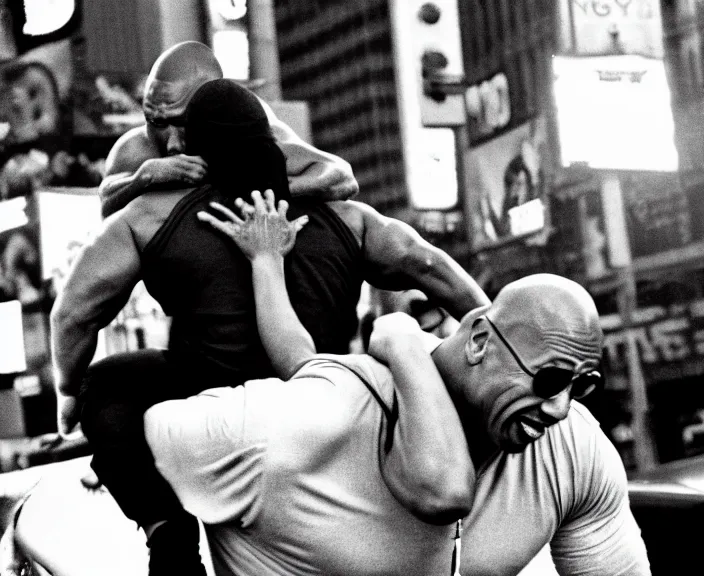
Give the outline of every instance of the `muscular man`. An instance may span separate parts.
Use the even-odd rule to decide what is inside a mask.
[[[199,42],[187,41],[169,48],[155,62],[146,81],[143,107],[147,122],[145,126],[133,128],[118,139],[106,159],[106,175],[99,188],[104,218],[109,216],[146,191],[173,189],[203,183],[207,172],[207,164],[199,155],[186,154],[184,136],[184,115],[188,102],[197,89],[206,81],[223,78],[223,71],[210,48]],[[358,185],[352,174],[350,165],[339,157],[320,151],[302,140],[285,124],[277,118],[269,106],[261,102],[267,114],[274,136],[286,159],[291,195],[314,195],[327,200],[347,199],[357,193]]]
[[[477,490],[462,538],[460,573],[464,576],[515,575],[549,542],[559,575],[644,576],[649,574],[646,552],[628,505],[625,472],[617,453],[586,409],[571,399],[584,397],[598,384],[602,337],[595,304],[581,286],[557,276],[537,275],[514,282],[503,289],[492,304],[467,313],[455,334],[443,340],[422,333],[418,325],[399,314],[381,320],[371,337],[370,352],[387,363],[391,372],[366,356],[316,355],[310,339],[290,328],[293,312],[287,304],[282,264],[267,250],[252,248],[265,229],[273,243],[276,216],[271,203],[245,221],[225,212],[232,222],[215,226],[232,237],[252,261],[258,324],[268,351],[286,366],[300,366],[288,382],[275,379],[250,381],[244,387],[212,389],[189,399],[166,402],[147,411],[146,435],[159,467],[187,509],[205,521],[217,575],[346,574],[424,575],[450,573],[451,527],[437,529],[420,524],[390,497],[378,469],[379,422],[394,411],[390,374],[398,387],[424,394],[429,405],[445,391],[436,376],[441,375],[452,400],[460,418],[473,461],[478,465]],[[392,442],[412,453],[422,447],[399,429]],[[350,409],[360,402],[359,393],[366,397],[366,411]],[[430,350],[438,373],[433,372],[426,350]],[[408,404],[398,406],[399,414],[415,408]],[[360,382],[368,386],[377,401],[370,399]],[[287,340],[277,337],[286,328]],[[455,420],[447,419],[449,433]],[[422,420],[423,410],[412,414]]]
[[[385,407],[394,406],[388,370],[364,356],[336,357],[317,355],[286,383],[275,379],[253,381],[235,389],[216,389],[186,400],[172,401],[153,408],[147,413],[147,433],[159,466],[187,507],[206,521],[218,575],[241,574],[449,574],[452,529],[439,527],[437,532],[406,514],[390,496],[378,471],[378,452]],[[625,472],[616,452],[582,404],[570,400],[588,393],[594,382],[603,340],[595,306],[584,290],[573,282],[547,274],[527,277],[505,287],[492,304],[467,313],[455,335],[425,345],[441,374],[460,418],[478,474],[472,511],[463,522],[461,576],[515,575],[544,544],[550,544],[559,576],[646,576],[650,573],[645,549],[628,506]],[[27,501],[16,525],[20,550],[29,553],[55,574],[112,574],[112,563],[139,554],[139,549],[126,544],[118,556],[95,533],[95,506],[111,499],[107,493],[75,495],[56,510],[66,486],[78,484],[53,481],[59,470],[43,479]],[[417,347],[428,340],[413,325],[387,320],[372,338],[372,349],[385,350],[393,378],[413,389],[414,368],[403,373],[407,361],[422,362],[424,355]],[[346,406],[359,405],[366,418],[343,418]],[[374,392],[365,399],[361,375]],[[100,554],[84,553],[87,540]],[[404,436],[394,434],[394,443],[407,442]],[[123,529],[123,539],[135,531]]]
[[[215,200],[230,205],[253,190],[273,189],[283,199],[288,195],[284,158],[272,138],[264,110],[253,94],[229,80],[214,80],[203,85],[191,99],[185,131],[188,152],[198,152],[208,163],[210,185],[196,189],[144,194],[107,220],[104,229],[78,258],[52,312],[52,345],[62,432],[70,430],[78,417],[77,399],[87,367],[94,355],[98,331],[114,318],[140,278],[172,320],[169,350],[108,359],[92,367],[84,383],[82,424],[94,450],[93,467],[127,515],[148,531],[159,525],[150,541],[152,563],[185,571],[186,538],[163,536],[196,524],[183,518],[178,500],[155,469],[143,434],[142,415],[149,406],[169,398],[184,397],[217,385],[237,385],[251,378],[276,375],[258,338],[248,261],[233,245],[200,223],[195,215]],[[418,287],[434,297],[456,315],[489,301],[462,267],[423,240],[409,226],[384,217],[366,205],[350,201],[327,204],[300,200],[291,201],[291,214],[309,218],[286,264],[291,276],[290,293],[294,308],[320,351],[345,354],[357,327],[356,308],[362,280],[388,289]]]

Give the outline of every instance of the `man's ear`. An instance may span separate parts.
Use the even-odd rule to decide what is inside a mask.
[[[473,366],[481,363],[486,353],[489,335],[489,331],[486,321],[481,317],[475,320],[471,328],[469,337],[465,346],[465,353],[468,363]]]

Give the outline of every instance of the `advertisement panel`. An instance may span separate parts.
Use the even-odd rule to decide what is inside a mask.
[[[0,46],[0,198],[6,199],[26,195],[39,186],[97,186],[102,178],[105,157],[114,140],[131,127],[144,122],[141,110],[141,86],[139,77],[114,79],[88,69],[87,64],[82,3],[77,0],[56,1],[35,0],[24,2],[0,2],[1,41]],[[101,146],[95,137],[107,137],[108,141]]]
[[[479,250],[503,241],[534,234],[544,229],[548,219],[545,170],[545,164],[548,160],[546,126],[545,119],[541,116],[493,139],[470,149],[465,154],[465,163],[468,182],[467,211],[472,217],[473,247]]]
[[[663,60],[630,55],[581,58],[558,56],[553,57],[554,89],[562,166],[577,164],[599,169],[657,171],[676,171],[678,167],[678,156],[674,141],[674,125],[669,88]]]
[[[656,0],[559,0],[560,44],[563,51],[575,54],[591,55],[615,53],[636,54],[659,58],[663,57],[663,47],[660,2]]]

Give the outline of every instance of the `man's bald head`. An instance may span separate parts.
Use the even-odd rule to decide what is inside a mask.
[[[207,81],[223,78],[223,71],[212,50],[204,44],[194,41],[187,41],[175,45],[161,54],[155,62],[149,74],[149,79],[170,82],[180,81],[186,79],[201,80],[201,85]]]
[[[187,41],[175,45],[161,54],[154,64],[147,79],[143,106],[146,118],[149,123],[166,123],[175,118],[177,123],[194,93],[206,82],[222,78],[223,71],[212,50],[203,43],[192,41]]]
[[[550,274],[536,274],[518,280],[509,284],[500,291],[487,315],[504,329],[514,345],[521,350],[532,349],[536,354],[532,360],[538,364],[552,352],[561,351],[568,345],[587,358],[599,358],[602,352],[603,336],[596,307],[589,293],[580,285],[566,278]]]

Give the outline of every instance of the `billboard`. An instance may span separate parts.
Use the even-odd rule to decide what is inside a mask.
[[[559,33],[561,50],[574,54],[591,55],[620,53],[625,54],[638,54],[651,57],[663,58],[663,43],[660,4],[659,0],[559,0]]]
[[[659,171],[669,172],[678,170],[678,155],[674,140],[674,125],[670,94],[663,60],[631,55],[580,57],[554,56],[553,61],[554,89],[561,160],[564,167],[576,164],[598,169]]]
[[[507,240],[532,234],[544,229],[548,218],[546,198],[546,163],[548,159],[545,117],[540,116],[482,144],[469,149],[465,154],[466,175],[468,180],[467,213],[472,216],[473,247],[479,249]]]
[[[98,34],[86,34],[96,26],[84,13],[87,6],[95,10],[99,3],[84,3],[77,0],[32,0],[23,2],[0,3],[0,198],[5,199],[26,195],[41,186],[76,186],[95,187],[100,183],[104,169],[104,159],[112,143],[128,129],[144,123],[141,104],[144,73],[136,71],[119,75],[106,71],[90,69],[89,48],[97,43]],[[109,48],[107,43],[99,49]]]

